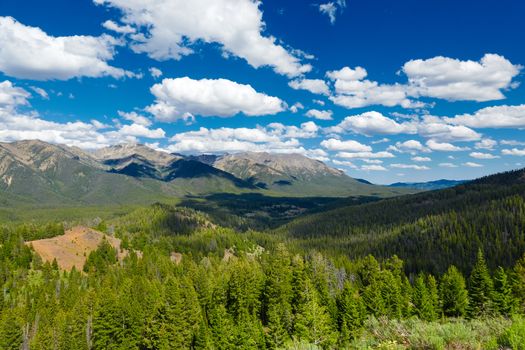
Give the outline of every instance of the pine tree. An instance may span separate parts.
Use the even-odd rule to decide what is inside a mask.
[[[441,313],[439,296],[438,285],[436,280],[434,276],[432,275],[428,275],[427,278],[427,285],[429,293],[430,301],[433,307],[433,314],[431,320],[436,320],[439,316]]]
[[[425,282],[425,278],[423,274],[419,274],[414,283],[413,293],[413,297],[414,309],[417,316],[423,320],[428,321],[432,321],[435,317],[435,312],[433,302],[431,298],[430,292]]]
[[[336,341],[336,335],[333,328],[332,321],[325,307],[319,303],[319,298],[316,291],[309,279],[305,280],[305,289],[302,291],[304,303],[298,306],[298,311],[295,318],[294,327],[294,335],[298,337],[301,340],[318,346],[327,347],[335,343]]]
[[[450,317],[463,317],[466,313],[469,301],[465,280],[463,276],[453,264],[442,277],[440,285],[440,291],[442,303],[442,307],[444,315]]]
[[[494,291],[493,282],[486,265],[483,253],[480,248],[478,252],[476,262],[470,276],[469,283],[469,295],[470,299],[469,308],[469,314],[473,317],[478,317],[483,315],[487,315],[493,311],[493,295]]]
[[[507,317],[513,314],[515,307],[515,300],[512,291],[511,285],[509,282],[508,277],[505,271],[501,266],[496,271],[494,275],[494,301],[497,308],[499,312],[503,315]]]
[[[341,293],[337,298],[338,318],[338,326],[340,333],[340,340],[341,344],[345,345],[347,344],[358,335],[366,317],[366,309],[357,289],[348,282],[346,282]]]

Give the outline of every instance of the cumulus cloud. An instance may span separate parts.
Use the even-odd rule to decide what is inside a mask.
[[[396,142],[396,144],[389,147],[388,150],[393,151],[395,151],[405,153],[415,154],[419,152],[429,152],[429,149],[416,140],[406,140],[408,141],[400,142]]]
[[[23,88],[15,87],[13,83],[8,80],[6,80],[0,83],[0,111],[10,111],[18,106],[25,105],[29,104],[28,100],[31,96],[31,94]]]
[[[118,115],[126,120],[131,121],[135,124],[141,125],[147,127],[151,125],[152,121],[146,117],[139,114],[135,112],[128,112],[118,111]]]
[[[0,141],[8,142],[31,139],[38,139],[47,142],[75,146],[86,149],[95,149],[125,142],[138,142],[140,138],[162,138],[166,136],[162,129],[148,129],[146,125],[135,123],[123,126],[118,123],[114,126],[108,125],[96,120],[90,122],[72,121],[64,123],[46,120],[36,112],[28,109],[29,105],[27,100],[31,95],[25,90],[15,86],[9,81],[5,81],[0,84]],[[143,119],[135,113],[128,113],[118,112],[125,119],[139,122]]]
[[[202,127],[199,130],[180,133],[173,136],[170,140],[171,144],[166,148],[171,152],[188,153],[231,153],[249,151],[254,151],[258,152],[263,151],[281,153],[298,153],[319,159],[326,160],[327,153],[320,149],[309,150],[304,148],[299,140],[301,136],[308,137],[312,137],[315,133],[317,129],[313,122],[303,123],[300,127],[294,126],[286,126],[279,123],[270,124],[266,127],[248,128],[226,128],[210,129]]]
[[[140,124],[135,124],[121,126],[122,127],[117,131],[121,134],[125,136],[144,137],[144,138],[157,139],[165,137],[165,132],[162,128],[153,129],[149,129],[145,126]]]
[[[158,60],[178,59],[182,57],[193,53],[192,46],[197,43],[219,44],[226,55],[233,55],[244,59],[255,68],[266,66],[273,68],[277,73],[292,77],[300,75],[311,70],[311,65],[301,63],[301,55],[286,49],[277,43],[277,39],[270,36],[264,36],[265,26],[260,8],[261,2],[250,0],[160,0],[156,1],[142,0],[93,0],[97,4],[104,5],[122,10],[123,15],[120,22],[131,26],[137,30],[137,34],[131,36],[132,40],[131,47],[135,52],[148,54],[151,58]]]
[[[423,137],[441,141],[449,141],[453,142],[458,141],[474,141],[480,139],[481,135],[468,127],[461,125],[453,125],[445,124],[441,119],[433,117],[425,117],[422,121],[417,124],[417,133]]]
[[[331,161],[333,162],[332,163],[338,166],[343,166],[353,168],[357,168],[357,166],[353,163],[349,161],[343,161],[335,159]]]
[[[291,80],[288,84],[290,87],[296,90],[306,90],[314,94],[329,95],[330,93],[329,88],[325,81],[320,79],[301,79]]]
[[[35,86],[31,86],[30,88],[43,99],[47,100],[49,99],[49,95],[46,90],[43,89]]]
[[[298,103],[293,104],[290,108],[289,110],[293,113],[297,113],[299,110],[304,109],[303,103],[302,105],[300,102],[296,102]]]
[[[379,152],[375,152],[377,153],[371,152],[341,152],[337,153],[336,157],[350,159],[359,159],[380,158],[392,158],[396,157],[391,153],[386,151],[383,151]]]
[[[514,88],[519,85],[512,80],[519,74],[523,67],[519,65],[515,65],[501,55],[487,54],[478,62],[469,60],[465,61],[440,56],[425,60],[412,60],[405,63],[400,71],[406,75],[409,81],[405,83],[381,84],[376,81],[366,79],[367,71],[362,67],[345,67],[337,71],[330,71],[325,75],[334,82],[335,93],[330,96],[330,100],[336,104],[348,108],[358,108],[373,105],[383,105],[389,107],[400,106],[404,108],[418,108],[425,107],[426,103],[416,100],[421,97],[429,97],[455,101],[456,100],[482,101],[499,100],[505,98],[502,91]]]
[[[525,149],[520,149],[515,148],[511,149],[503,149],[502,152],[503,155],[518,156],[525,156]]]
[[[113,21],[109,20],[108,20],[104,22],[103,21],[102,26],[107,29],[115,32],[121,34],[128,34],[135,33],[136,30],[132,27],[128,25],[126,25],[122,26]]]
[[[525,141],[509,140],[502,140],[499,142],[503,145],[516,146],[525,146]]]
[[[345,67],[338,71],[330,71],[326,73],[327,77],[334,81],[336,95],[330,96],[330,100],[336,104],[348,108],[358,108],[373,105],[382,105],[390,107],[397,106],[401,106],[405,108],[410,108],[423,107],[424,104],[408,99],[408,92],[406,86],[400,84],[388,85],[364,79],[367,75],[367,71],[361,67],[357,67],[353,69],[349,67]]]
[[[498,142],[492,139],[483,139],[479,142],[475,143],[475,148],[477,149],[481,149],[492,150],[498,143]]]
[[[390,167],[395,168],[403,169],[422,170],[429,170],[430,168],[426,166],[417,165],[413,164],[404,164],[394,163],[396,164],[391,164]]]
[[[240,84],[226,79],[208,79],[194,80],[188,77],[172,79],[165,79],[160,83],[153,86],[150,90],[156,99],[155,103],[146,108],[158,121],[170,122],[196,116],[205,116],[231,117],[241,113],[250,116],[272,115],[285,110],[286,105],[281,99],[258,92],[249,85]]]
[[[479,110],[473,114],[468,114],[458,115],[452,118],[444,118],[445,121],[451,124],[468,126],[474,128],[508,128],[525,127],[525,104],[512,106],[504,105],[500,106],[488,107]]]
[[[347,117],[340,123],[334,127],[328,129],[330,130],[328,131],[342,133],[340,132],[351,131],[369,136],[379,134],[387,134],[414,133],[416,130],[415,125],[407,123],[400,124],[394,120],[387,117],[376,111],[371,111],[356,115]]]
[[[431,139],[426,142],[426,146],[432,150],[435,151],[455,152],[468,150],[468,148],[464,148],[456,146],[450,143],[443,142],[439,142]]]
[[[388,170],[384,167],[380,165],[375,165],[371,164],[373,165],[365,165],[361,166],[361,170],[366,171],[386,171]]]
[[[432,159],[428,157],[414,156],[416,157],[412,157],[411,159],[416,162],[428,162],[432,161]]]
[[[458,166],[452,163],[439,163],[438,165],[439,167],[450,168],[457,168]]]
[[[477,152],[471,152],[470,155],[470,157],[478,159],[496,159],[501,157],[488,153],[478,152]]]
[[[467,162],[462,164],[467,167],[477,168],[482,167],[484,166],[478,163],[472,162]]]
[[[155,67],[150,67],[149,70],[151,76],[156,79],[162,76],[163,74],[163,72],[159,69]]]
[[[0,71],[9,76],[25,79],[42,80],[66,80],[77,77],[95,77],[110,76],[115,78],[132,77],[136,74],[111,66],[107,62],[113,59],[115,52],[115,47],[121,43],[110,35],[102,35],[98,37],[88,36],[70,36],[56,37],[50,36],[39,28],[27,26],[18,22],[13,17],[0,17]]]
[[[334,119],[332,117],[333,112],[329,110],[324,110],[310,109],[312,110],[308,110],[305,115],[310,118],[312,118],[320,120],[330,120]]]
[[[523,66],[515,65],[502,56],[494,54],[486,54],[478,61],[466,61],[440,56],[425,60],[417,59],[405,63],[402,70],[408,77],[410,85],[418,95],[443,99],[454,101],[459,100],[487,101],[505,99],[502,90],[513,88],[512,79],[519,74]]]
[[[372,152],[372,147],[365,145],[354,140],[349,140],[343,141],[333,138],[327,139],[329,140],[324,140],[320,143],[322,147],[332,151],[337,151],[360,152]]]

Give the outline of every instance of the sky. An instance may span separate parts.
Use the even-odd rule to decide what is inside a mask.
[[[525,2],[518,0],[316,0],[49,0],[1,0],[0,5],[0,143],[34,138],[91,150],[122,143],[143,143],[158,150],[187,154],[257,151],[303,154],[345,171],[348,175],[381,184],[446,179],[469,179],[524,166],[525,162]]]

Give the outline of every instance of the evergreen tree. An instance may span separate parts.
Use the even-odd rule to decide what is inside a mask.
[[[337,298],[338,318],[338,328],[340,332],[340,343],[344,345],[348,344],[353,339],[358,335],[366,317],[366,309],[357,289],[348,282],[346,282],[341,293]]]
[[[302,299],[304,302],[298,306],[298,311],[295,317],[294,328],[294,335],[300,340],[319,346],[328,347],[334,344],[337,338],[333,328],[332,321],[325,307],[320,304],[317,292],[308,278],[305,282],[305,287],[302,293]]]
[[[440,291],[442,303],[442,307],[444,315],[450,317],[463,317],[466,313],[469,301],[464,277],[457,269],[455,266],[450,266],[446,273],[442,277],[440,285]]]
[[[508,317],[513,314],[515,307],[516,303],[512,292],[512,288],[507,275],[505,271],[501,266],[496,271],[494,275],[494,301],[497,308],[499,312],[503,315]]]
[[[493,282],[486,265],[483,253],[480,248],[478,252],[476,262],[470,276],[469,283],[469,295],[470,299],[469,308],[469,314],[474,317],[485,315],[487,315],[493,311],[493,295],[494,291]]]

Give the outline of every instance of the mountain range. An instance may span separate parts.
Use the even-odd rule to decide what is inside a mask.
[[[206,195],[218,193],[260,193],[266,196],[306,197],[310,196],[331,197],[360,196],[388,197],[411,192],[404,189],[392,188],[364,183],[350,177],[341,171],[330,167],[322,162],[297,154],[242,153],[217,156],[209,155],[187,156],[158,151],[140,144],[123,144],[88,152],[75,147],[53,144],[34,140],[0,144],[0,206],[9,206],[20,203],[43,206],[129,204],[139,204],[194,195]]]
[[[467,182],[466,180],[453,180],[442,179],[438,180],[425,182],[408,182],[410,183],[399,182],[389,185],[390,187],[418,189],[419,190],[426,191],[442,189],[453,187]]]

